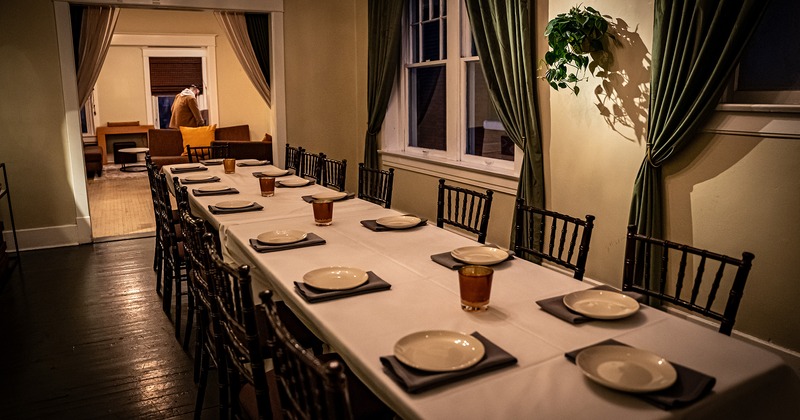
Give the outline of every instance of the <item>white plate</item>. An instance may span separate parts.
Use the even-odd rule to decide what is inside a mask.
[[[345,192],[338,192],[332,191],[334,192],[326,192],[314,194],[313,193],[312,198],[322,200],[331,200],[336,201],[345,198],[348,194]]]
[[[576,364],[586,376],[598,383],[613,389],[629,392],[650,392],[664,389],[672,385],[677,380],[677,373],[672,365],[662,357],[648,351],[620,345],[601,345],[588,348],[580,352],[576,357]]]
[[[214,177],[213,175],[195,175],[193,176],[188,176],[184,178],[184,180],[193,182],[202,181],[212,180]]]
[[[355,288],[367,282],[368,278],[368,274],[363,270],[356,268],[334,266],[336,267],[326,267],[313,270],[304,274],[303,279],[306,284],[315,288],[325,290],[343,290]]]
[[[276,167],[272,167],[270,168],[265,168],[265,169],[261,171],[261,174],[268,176],[277,177],[285,175],[290,171],[282,169]]]
[[[413,227],[421,223],[421,219],[417,217],[408,215],[402,215],[400,216],[392,216],[380,218],[376,220],[377,224],[388,228],[395,229],[403,229]]]
[[[194,169],[204,167],[200,164],[196,163],[190,163],[186,164],[177,164],[173,166],[172,167],[172,168],[183,169]]]
[[[214,159],[210,159],[202,160],[201,163],[212,164],[222,163],[224,159],[220,158],[216,158]]]
[[[226,185],[208,185],[210,186],[206,186],[198,188],[198,191],[203,192],[215,192],[222,191],[230,189],[230,187]]]
[[[264,160],[247,159],[245,160],[238,160],[240,161],[236,162],[242,166],[255,166],[264,165],[268,163],[268,161]]]
[[[254,205],[255,203],[251,201],[239,200],[233,200],[231,201],[225,201],[215,204],[216,207],[222,209],[239,209],[249,207]]]
[[[485,351],[483,344],[475,337],[463,333],[448,331],[434,330],[413,333],[402,338],[394,345],[394,354],[400,362],[414,368],[427,371],[438,372],[456,371],[468,368],[476,364],[483,358]]]
[[[508,252],[495,247],[481,246],[468,246],[455,249],[451,253],[452,257],[467,264],[486,265],[493,265],[505,261],[509,256]]]
[[[574,311],[591,318],[600,319],[617,319],[626,317],[632,315],[638,311],[639,307],[639,303],[634,299],[619,292],[603,290],[584,290],[565,295],[563,299],[565,306]]]
[[[311,182],[309,180],[301,178],[295,178],[293,179],[288,179],[279,181],[281,185],[283,185],[289,187],[298,187],[307,185]]]
[[[272,245],[289,244],[298,242],[303,240],[308,236],[305,232],[294,230],[278,230],[274,231],[265,232],[257,236],[257,241],[266,244]]]

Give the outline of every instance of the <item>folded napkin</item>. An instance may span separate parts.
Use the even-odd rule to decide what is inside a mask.
[[[443,253],[431,255],[431,259],[435,262],[443,266],[453,270],[456,270],[463,266],[470,265],[455,259],[450,252]],[[510,252],[508,257],[505,261],[513,259],[514,255]]]
[[[351,199],[355,197],[356,193],[352,192],[348,193],[345,197],[334,201],[339,201]],[[308,203],[312,203],[315,200],[312,195],[305,195],[307,196],[302,196],[301,198]]]
[[[296,287],[295,291],[309,303],[315,303],[358,295],[381,291],[390,289],[391,285],[383,280],[369,270],[368,275],[369,277],[366,283],[353,289],[341,290],[321,290],[307,285],[303,282],[294,282]]]
[[[199,184],[204,183],[219,182],[220,178],[216,176],[212,177],[208,179],[198,180],[191,180],[184,178],[179,181],[183,184]]]
[[[365,227],[373,231],[377,232],[399,230],[404,230],[402,229],[394,229],[385,227],[381,225],[377,224],[376,220],[363,220],[359,222]],[[421,219],[420,223],[414,226],[404,229],[410,229],[415,227],[422,226],[426,225],[428,219],[424,218],[419,218]]]
[[[221,159],[215,159],[213,160],[202,160],[199,162],[205,166],[207,166],[222,165],[223,163]]]
[[[579,324],[592,321],[598,321],[596,319],[585,316],[572,311],[563,304],[563,295],[553,297],[536,301],[537,304],[545,311],[558,318],[573,324]],[[632,292],[621,292],[643,304],[645,297],[638,293]],[[589,290],[604,290],[620,292],[619,290],[607,285],[600,285]],[[635,314],[631,316],[637,316]]]
[[[235,209],[225,209],[219,208],[213,205],[208,205],[209,210],[214,214],[230,214],[243,212],[256,211],[262,210],[264,207],[257,203],[255,203],[251,206]]]
[[[170,171],[174,174],[193,172],[202,171],[206,171],[209,169],[207,168],[202,166],[198,166],[196,167],[176,167],[170,168]]]
[[[677,378],[675,383],[669,387],[663,390],[645,393],[632,393],[630,394],[664,410],[669,410],[675,408],[685,407],[707,395],[715,385],[716,379],[710,376],[687,367],[671,362],[677,373]],[[587,348],[599,345],[626,345],[613,340],[607,340],[602,342],[566,353],[565,356],[570,362],[574,363],[578,353]]]
[[[234,188],[227,188],[227,189],[215,191],[203,191],[199,189],[193,189],[192,192],[194,196],[213,196],[220,195],[239,194],[238,190]]]
[[[238,162],[237,162],[236,166],[242,167],[249,166],[264,166],[269,164],[270,162],[267,160],[243,160]]]
[[[281,244],[273,245],[261,243],[256,238],[251,238],[249,241],[252,247],[258,252],[262,253],[278,251],[305,247],[325,244],[326,242],[324,239],[313,233],[308,233],[305,239],[301,241],[287,244]]]
[[[384,356],[379,359],[384,367],[384,372],[409,393],[417,393],[440,386],[448,384],[517,363],[517,359],[481,335],[477,331],[470,334],[483,343],[485,350],[485,355],[478,363],[466,369],[449,372],[427,372],[404,365],[394,356]]]

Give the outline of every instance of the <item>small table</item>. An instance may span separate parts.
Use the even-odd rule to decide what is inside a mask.
[[[130,164],[123,163],[119,171],[128,172],[141,172],[146,170],[146,165],[136,163]],[[148,152],[150,148],[144,147],[137,147],[133,148],[125,148],[119,150],[120,153],[133,154],[137,157],[137,163],[138,161],[138,154]]]

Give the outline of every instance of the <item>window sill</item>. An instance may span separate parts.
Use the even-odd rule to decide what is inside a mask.
[[[747,104],[719,104],[702,131],[709,133],[740,136],[751,136],[767,138],[800,139],[800,105]]]
[[[477,165],[464,162],[455,162],[440,158],[426,158],[415,156],[399,151],[379,151],[384,166],[413,172],[439,178],[445,178],[452,181],[480,188],[485,188],[512,195],[516,195],[519,176],[512,170],[506,170],[494,168],[489,169],[484,165]]]

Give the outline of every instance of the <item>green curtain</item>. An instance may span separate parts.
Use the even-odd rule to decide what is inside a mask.
[[[737,62],[765,9],[768,1],[762,0],[655,0],[651,82],[651,99],[649,109],[648,134],[646,155],[639,170],[635,183],[629,222],[637,227],[637,233],[663,238],[661,165],[677,154],[685,144],[693,139],[696,131],[714,109]]]
[[[368,84],[367,88],[368,102],[368,124],[365,142],[364,161],[366,167],[375,168],[379,167],[378,150],[378,134],[383,123],[397,70],[400,65],[401,55],[401,27],[405,0],[370,0],[368,15]]]
[[[489,89],[491,101],[512,141],[523,150],[524,155],[516,197],[522,197],[527,205],[544,208],[544,184],[543,159],[536,104],[536,62],[534,54],[533,23],[533,4],[527,0],[465,0],[475,43],[484,75]],[[515,236],[512,231],[512,248]]]

